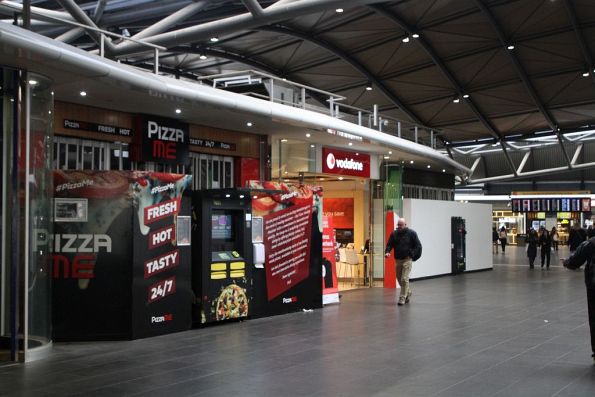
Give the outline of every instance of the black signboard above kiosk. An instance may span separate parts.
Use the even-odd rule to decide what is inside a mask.
[[[588,197],[572,197],[550,198],[530,198],[513,198],[511,201],[512,212],[591,212],[591,199]]]

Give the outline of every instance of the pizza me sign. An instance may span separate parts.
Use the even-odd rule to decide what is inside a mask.
[[[137,130],[142,132],[136,135],[136,161],[154,161],[159,163],[176,164],[186,164],[188,159],[189,147],[189,125],[175,120],[144,115],[137,117],[136,124]]]
[[[323,147],[322,150],[322,169],[323,173],[346,175],[368,178],[370,177],[370,156],[366,154]]]

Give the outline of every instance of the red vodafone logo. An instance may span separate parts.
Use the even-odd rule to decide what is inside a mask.
[[[336,161],[335,157],[333,153],[328,153],[327,157],[326,158],[326,164],[329,169],[334,169],[336,162]]]
[[[323,147],[322,154],[322,171],[325,173],[348,175],[366,178],[370,178],[370,155],[362,153],[346,151],[332,148]]]

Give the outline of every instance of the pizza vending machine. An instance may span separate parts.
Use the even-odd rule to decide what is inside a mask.
[[[251,231],[251,199],[248,191],[239,189],[218,189],[192,192],[193,239],[192,254],[192,285],[195,296],[195,302],[193,310],[193,322],[195,325],[249,317],[252,297],[252,254]]]

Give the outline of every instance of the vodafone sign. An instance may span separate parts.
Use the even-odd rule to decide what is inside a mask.
[[[323,147],[322,152],[323,159],[322,164],[322,169],[323,173],[346,175],[368,178],[370,177],[370,156],[365,154]]]

